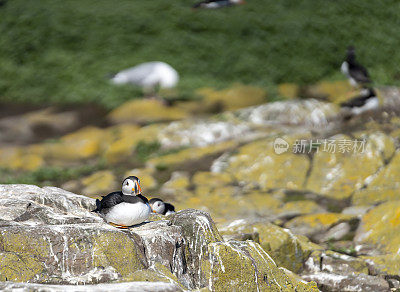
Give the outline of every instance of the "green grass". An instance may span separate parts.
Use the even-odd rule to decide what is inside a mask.
[[[160,150],[161,144],[157,141],[151,142],[139,141],[135,148],[135,159],[139,160],[140,162],[144,162],[148,160],[150,156]]]
[[[58,167],[54,166],[50,167],[43,167],[31,172],[16,172],[6,169],[0,169],[0,184],[31,184],[41,186],[48,185],[59,184],[66,181],[80,178],[93,172],[105,168],[102,162],[95,164],[91,165],[87,165],[72,167],[64,168],[66,167]]]
[[[368,67],[377,84],[400,84],[400,40],[398,36],[400,2],[393,0],[374,1],[326,0],[281,1],[249,0],[246,5],[212,11],[191,11],[190,6],[196,0],[153,0],[149,1],[129,0],[110,1],[106,0],[10,0],[0,11],[0,101],[13,101],[35,103],[97,103],[110,109],[127,100],[140,96],[140,90],[128,86],[116,87],[109,84],[105,77],[110,72],[115,72],[142,62],[156,60],[165,61],[177,69],[181,76],[180,90],[187,92],[203,86],[225,87],[236,81],[266,87],[283,82],[309,83],[324,79],[341,79],[338,69],[349,44],[355,45],[361,62]]]

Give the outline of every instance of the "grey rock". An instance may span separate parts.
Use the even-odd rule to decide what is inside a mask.
[[[243,289],[249,285],[254,289],[262,290],[268,287],[283,285],[294,287],[285,273],[278,269],[271,257],[255,242],[224,241],[208,213],[192,209],[180,211],[164,220],[154,217],[156,221],[144,223],[126,230],[117,229],[105,223],[98,215],[91,212],[95,206],[95,200],[52,187],[41,188],[27,185],[0,185],[0,195],[2,199],[0,218],[0,274],[1,288],[10,290],[20,288],[27,291],[64,291],[73,284],[76,291],[96,290],[101,291],[178,291],[182,289],[195,289],[208,288],[212,290]],[[143,284],[143,279],[154,283]],[[127,283],[116,285],[115,281]],[[15,282],[30,282],[21,284]]]
[[[351,207],[344,208],[342,211],[343,214],[352,215],[360,216],[360,217],[364,215],[370,208],[371,210],[371,206],[349,206]]]
[[[385,292],[389,291],[389,285],[383,278],[374,276],[370,276],[365,274],[351,275],[340,275],[332,273],[321,272],[312,274],[301,277],[307,281],[316,281],[320,290],[325,291],[338,291],[343,292],[347,291],[374,292]]]
[[[339,240],[343,238],[351,232],[351,227],[349,223],[347,222],[343,222],[336,225],[331,228],[326,232],[322,234],[315,234],[314,239],[318,242],[326,242],[330,240]]]
[[[118,292],[122,291],[139,292],[169,292],[182,291],[182,289],[172,283],[156,282],[132,282],[118,283],[108,284],[86,285],[76,285],[72,286],[66,285],[49,285],[26,283],[2,282],[4,283],[0,283],[0,289],[6,291],[12,291],[17,290],[22,292],[27,291],[35,291],[58,292],[70,291],[72,290],[78,292],[95,291],[101,291]]]

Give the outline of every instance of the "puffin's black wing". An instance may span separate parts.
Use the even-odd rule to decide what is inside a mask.
[[[369,74],[366,68],[359,64],[355,64],[352,66],[350,66],[349,71],[349,75],[358,82],[361,83],[370,83],[371,81]]]
[[[123,196],[122,192],[112,192],[102,198],[102,200],[96,200],[96,206],[97,208],[91,212],[100,212],[101,210],[110,208],[124,201],[123,200],[122,198]]]
[[[165,213],[168,211],[175,212],[175,208],[172,204],[168,203],[165,203]]]
[[[214,2],[216,2],[216,0],[203,0],[205,1],[201,1],[193,5],[192,8],[199,8],[203,5],[201,4],[206,4]]]
[[[131,196],[133,195],[123,195],[122,198],[122,202],[131,203],[133,204],[138,203],[148,203],[148,202],[147,198],[141,195]]]
[[[358,96],[346,102],[341,103],[340,106],[343,107],[349,107],[351,108],[356,107],[360,107],[364,105],[365,105],[366,101],[370,98],[372,97],[370,96]]]
[[[137,197],[141,198],[145,203],[149,203],[149,201],[146,197],[141,194],[140,194],[135,197]]]

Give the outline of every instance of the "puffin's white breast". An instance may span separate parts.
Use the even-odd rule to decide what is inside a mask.
[[[374,110],[378,108],[379,106],[379,100],[377,97],[373,97],[369,99],[368,99],[364,105],[360,107],[356,107],[352,109],[353,114],[355,114],[357,115],[367,111]]]
[[[346,61],[342,63],[341,67],[341,71],[344,75],[349,76],[349,65]]]
[[[129,226],[139,224],[143,222],[149,218],[151,210],[148,204],[142,203],[127,203],[123,202],[111,208],[105,216],[106,221],[121,225]]]

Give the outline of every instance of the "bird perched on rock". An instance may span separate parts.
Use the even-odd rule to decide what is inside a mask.
[[[356,62],[355,49],[354,47],[350,46],[349,48],[348,46],[346,60],[342,63],[341,68],[342,73],[347,76],[351,85],[355,86],[359,85],[364,86],[367,84],[371,83],[371,80],[368,72],[366,68],[360,64]]]
[[[243,0],[204,0],[193,5],[192,8],[195,9],[201,8],[208,9],[213,9],[231,6],[236,5],[243,4],[246,2]]]
[[[135,176],[129,176],[122,182],[122,191],[113,192],[107,195],[102,197],[102,200],[96,200],[96,209],[92,211],[100,214],[107,222],[116,227],[121,228],[128,228],[128,226],[136,225],[141,223],[148,219],[151,213],[151,209],[148,202],[148,199],[141,194],[140,180]]]
[[[340,104],[341,108],[345,110],[350,112],[351,114],[356,115],[360,114],[364,112],[377,109],[379,106],[379,100],[373,88],[366,88],[361,90],[361,95],[357,96],[346,102],[344,102]]]
[[[179,80],[179,76],[176,70],[169,65],[163,62],[146,62],[148,63],[143,63],[131,68],[126,69],[116,74],[111,78],[111,82],[115,84],[131,84],[136,85],[141,87],[146,91],[155,93],[159,88],[171,88],[175,87]]]
[[[169,215],[175,213],[175,207],[171,204],[163,202],[164,201],[158,198],[151,198],[149,202],[151,208],[154,213],[156,213],[164,215]]]

